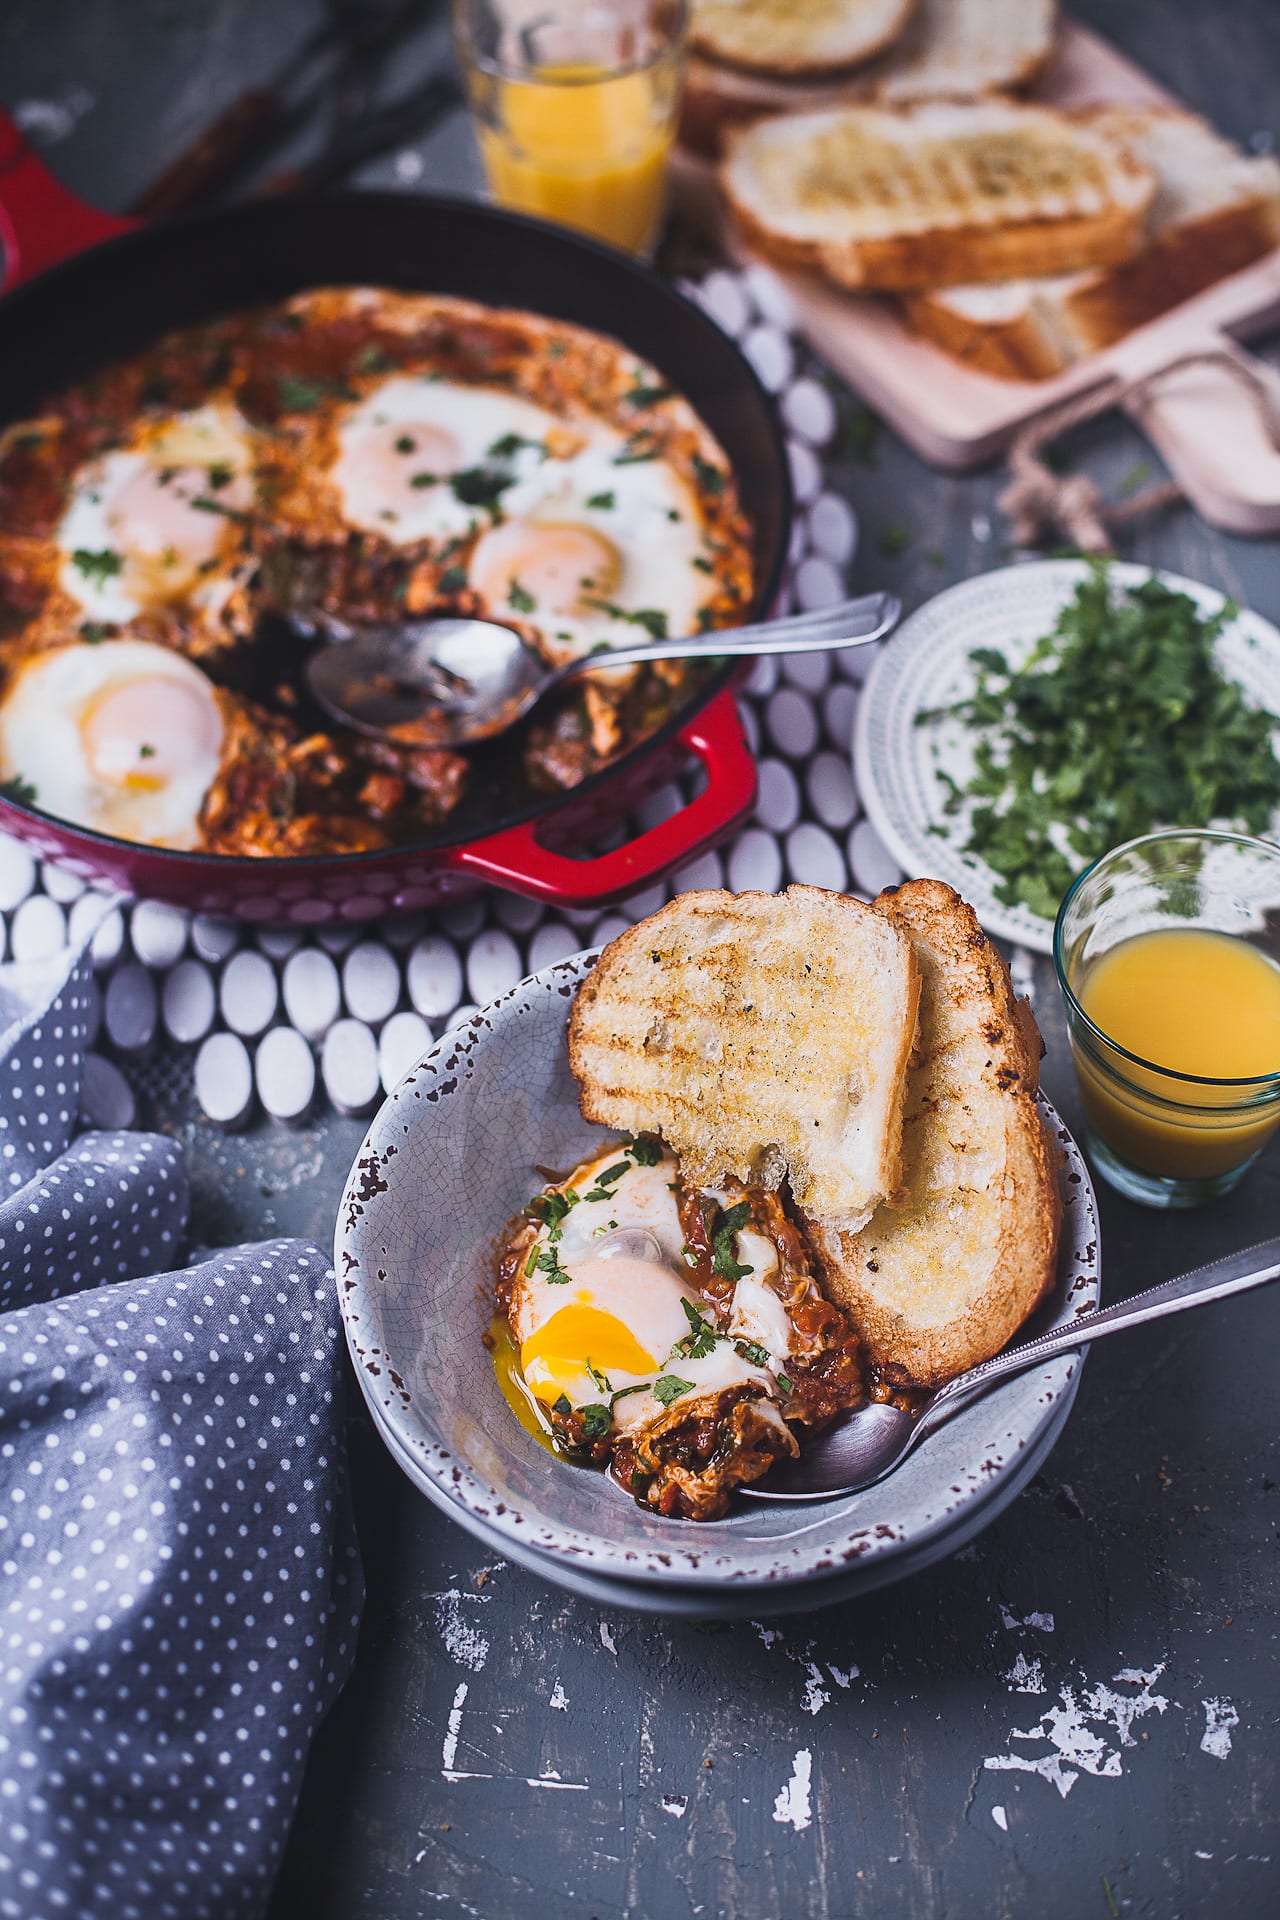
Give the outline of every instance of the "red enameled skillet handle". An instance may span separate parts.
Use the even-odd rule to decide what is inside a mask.
[[[508,829],[458,850],[457,864],[494,884],[550,904],[573,907],[603,904],[629,895],[718,842],[750,810],[756,798],[756,766],[744,736],[732,690],[725,689],[678,732],[677,740],[701,762],[708,778],[704,791],[678,812],[616,850],[588,860],[572,859],[538,844],[536,821]]]
[[[16,285],[61,260],[139,223],[94,208],[66,190],[30,149],[13,119],[0,107],[0,245],[3,249],[3,270],[0,291],[10,292]]]

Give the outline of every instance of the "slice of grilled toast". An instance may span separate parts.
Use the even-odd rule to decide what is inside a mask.
[[[1068,276],[939,289],[906,297],[903,308],[913,329],[971,365],[1000,377],[1030,379],[1048,377],[1090,352],[1098,351],[1280,245],[1280,165],[1272,157],[1249,157],[1195,115],[1174,107],[1100,108],[1088,116],[1093,127],[1127,148],[1155,173],[1158,182],[1143,249],[1127,263]]]
[[[878,1367],[895,1384],[936,1385],[999,1351],[1053,1286],[1062,1209],[1052,1150],[1036,1104],[1040,1037],[1027,1002],[1015,999],[1006,965],[983,933],[972,909],[949,886],[921,879],[879,895],[872,909],[912,941],[922,970],[919,1054],[909,1070],[904,1133],[905,1205],[881,1208],[858,1233],[812,1229],[829,1296],[849,1310]]]
[[[764,114],[869,102],[900,106],[932,98],[974,99],[986,93],[1016,91],[1031,85],[1046,64],[1054,46],[1057,23],[1057,0],[919,0],[903,33],[884,54],[847,74],[818,80],[780,72],[748,72],[694,52],[687,63],[680,127],[682,141],[696,151],[718,156],[726,129]]]
[[[963,281],[986,281],[1116,263],[1130,258],[1142,244],[1146,212],[1156,189],[1155,174],[1082,117],[992,98],[978,102],[935,101],[895,112],[869,106],[769,117],[730,136],[719,178],[747,240],[779,264],[817,268],[844,287],[905,292]]]
[[[690,28],[693,47],[719,62],[766,74],[825,75],[846,70],[882,51],[899,37],[911,16],[917,0],[806,0],[799,6],[792,0],[693,0]]]
[[[712,1189],[725,1177],[774,1188],[788,1175],[795,1199],[810,1215],[850,1228],[863,1224],[900,1183],[905,1067],[916,1036],[920,976],[912,942],[891,918],[841,894],[794,885],[781,895],[703,891],[684,894],[610,943],[578,993],[569,1024],[569,1052],[586,1119],[632,1132],[657,1132],[679,1155],[686,1178]]]

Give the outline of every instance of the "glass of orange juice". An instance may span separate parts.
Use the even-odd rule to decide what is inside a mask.
[[[455,39],[491,192],[503,206],[575,227],[633,253],[648,254],[656,241],[663,210],[667,163],[675,128],[687,10],[685,0],[454,0]]]
[[[1161,1208],[1190,1207],[1231,1191],[1280,1125],[1280,844],[1221,831],[1175,829],[1144,836],[1109,852],[1076,880],[1057,915],[1054,955],[1095,1166],[1111,1184],[1134,1201]]]

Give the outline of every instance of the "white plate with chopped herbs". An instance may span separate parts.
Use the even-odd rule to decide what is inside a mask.
[[[1204,584],[1131,564],[1064,560],[1020,564],[948,588],[911,616],[876,661],[859,704],[854,741],[854,770],[869,820],[907,873],[946,879],[970,900],[988,930],[1038,952],[1050,953],[1056,907],[1074,875],[1110,848],[1159,826],[1221,825],[1263,834],[1280,832],[1280,630]]]

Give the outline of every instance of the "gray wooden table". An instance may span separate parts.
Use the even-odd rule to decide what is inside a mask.
[[[1277,1666],[1280,1481],[1276,1388],[1280,1295],[1263,1293],[1101,1348],[1088,1364],[1073,1419],[1042,1475],[973,1547],[897,1588],[804,1618],[702,1629],[599,1611],[485,1556],[419,1497],[386,1456],[351,1391],[351,1462],[370,1593],[355,1676],[314,1747],[272,1911],[275,1920],[529,1915],[960,1916],[1270,1915],[1280,1910],[1280,1671]],[[124,204],[196,123],[287,54],[316,19],[320,0],[6,0],[0,12],[0,96],[42,103],[51,161],[70,185],[106,204]],[[1280,128],[1280,11],[1271,0],[1087,0],[1077,8],[1231,135],[1256,145]],[[153,1117],[188,1140],[197,1190],[197,1233],[208,1239],[297,1230],[327,1243],[340,1184],[363,1131],[353,1120],[227,1139],[200,1123],[180,1065]],[[895,585],[909,604],[1000,559],[992,476],[936,476],[885,436],[871,466],[851,465],[844,479],[864,525],[857,586]],[[1235,1197],[1194,1215],[1157,1217],[1102,1193],[1107,1294],[1114,1299],[1280,1225],[1280,1153],[1273,1147]],[[1202,578],[1280,618],[1278,549],[1215,535],[1184,510],[1136,531],[1125,554]],[[470,188],[478,178],[464,123],[456,115],[420,145],[365,170],[367,182]],[[1130,428],[1111,418],[1072,438],[1070,457],[1113,484],[1147,454]],[[1048,1092],[1071,1122],[1079,1116],[1052,984],[1042,963],[1036,983]],[[442,57],[444,23],[433,19],[397,71],[405,79]],[[882,531],[906,522],[917,536],[895,559],[877,551]]]

